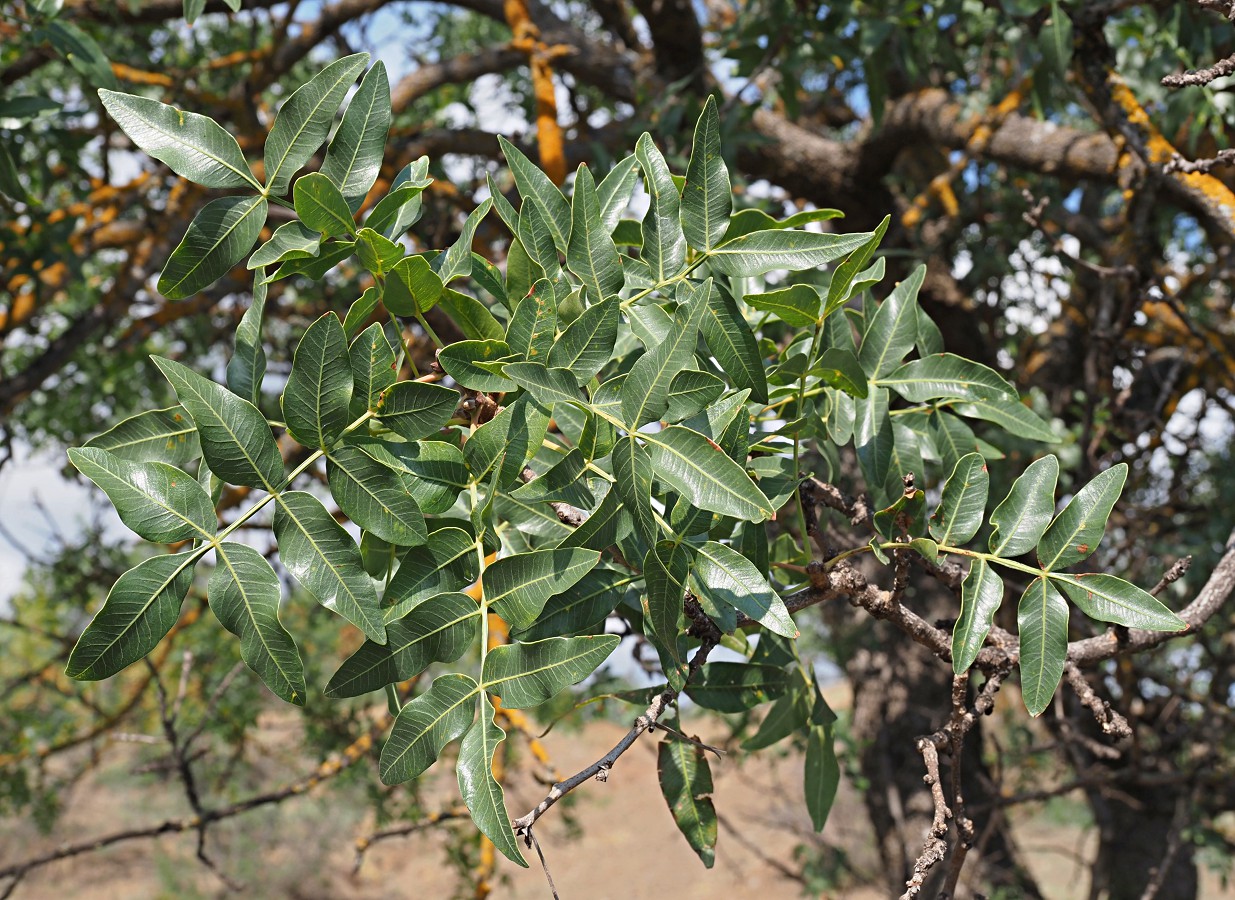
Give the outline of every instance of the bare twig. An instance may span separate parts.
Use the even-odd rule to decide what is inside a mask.
[[[532,827],[529,826],[524,833],[525,844],[529,847],[534,847],[537,853],[539,858],[554,900],[560,900],[560,898],[555,885],[544,854],[538,840],[535,838]]]
[[[948,831],[948,820],[952,815],[943,792],[939,767],[938,750],[931,736],[917,738],[917,748],[922,756],[926,771],[924,781],[930,788],[934,809],[933,820],[921,853],[915,862],[912,876],[907,883],[906,890],[901,896],[901,900],[911,900],[919,895],[930,871],[947,854],[947,844],[945,837]]]
[[[1190,86],[1205,86],[1217,79],[1228,75],[1235,74],[1235,53],[1210,66],[1192,71],[1164,76],[1160,81],[1163,86],[1176,88]]]
[[[1064,677],[1083,705],[1092,712],[1103,733],[1119,739],[1132,736],[1132,730],[1127,720],[1106,701],[1099,697],[1074,662],[1067,661],[1064,668]]]
[[[353,872],[358,872],[362,865],[366,853],[374,844],[387,840],[411,835],[445,822],[470,817],[465,806],[456,806],[430,814],[416,821],[380,830],[356,839],[355,844],[356,857]]]
[[[644,732],[649,731],[676,700],[679,692],[670,687],[655,697],[644,712],[636,719],[631,728],[608,753],[572,776],[556,784],[534,809],[512,822],[515,835],[523,836],[545,812],[567,794],[593,778],[603,782],[607,781],[609,772],[617,761],[637,740]],[[694,621],[692,628],[702,631],[701,643],[692,658],[686,680],[688,684],[706,661],[709,654],[719,642],[720,634],[714,623],[704,616]]]

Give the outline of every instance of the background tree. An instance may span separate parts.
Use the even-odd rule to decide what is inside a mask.
[[[251,303],[243,269],[175,300],[155,280],[192,216],[216,193],[139,159],[94,96],[98,87],[142,93],[224,122],[250,160],[258,157],[279,100],[336,56],[367,46],[399,61],[390,138],[374,199],[423,154],[435,177],[413,236],[425,249],[450,247],[492,173],[507,192],[496,131],[527,130],[523,149],[558,183],[584,159],[604,173],[650,128],[675,172],[685,172],[702,98],[719,94],[720,134],[740,198],[780,214],[808,206],[843,210],[845,232],[871,232],[892,213],[881,247],[891,280],[926,265],[918,302],[940,327],[944,350],[1006,372],[1053,422],[1065,494],[1121,461],[1129,464],[1129,489],[1094,564],[1136,583],[1176,582],[1175,606],[1212,616],[1230,588],[1223,502],[1230,404],[1231,325],[1224,277],[1235,200],[1210,160],[1226,144],[1223,95],[1214,90],[1232,39],[1226,4],[836,4],[820,10],[808,4],[638,4],[463,4],[430,10],[411,3],[341,2],[298,14],[298,7],[249,4],[241,11],[158,2],[141,5],[31,3],[8,11],[0,82],[5,88],[0,184],[11,212],[4,225],[3,410],[9,447],[74,445],[114,421],[173,401],[148,356],[159,352],[208,372]],[[1197,848],[1223,847],[1231,662],[1224,610],[1181,651],[1113,655],[1160,639],[1072,628],[1077,645],[1065,690],[1043,716],[1053,744],[1006,751],[990,770],[977,725],[950,721],[941,743],[967,728],[964,794],[974,822],[974,883],[1035,894],[1004,813],[1011,804],[1055,792],[1084,791],[1102,840],[1092,867],[1094,890],[1116,896],[1195,896]],[[936,733],[954,704],[952,675],[896,624],[873,626],[867,611],[826,603],[822,617],[799,616],[853,681],[852,762],[877,789],[864,794],[891,888],[910,880],[937,807],[922,783],[917,736]],[[87,696],[99,721],[85,725],[78,694],[49,706],[43,660],[64,658],[81,623],[82,582],[104,586],[125,567],[123,552],[95,546],[67,569],[68,547],[13,609],[23,657],[12,675],[13,751],[5,761],[20,803],[40,777],[37,759],[87,742],[168,693],[163,723],[179,765],[194,743],[176,732],[169,673],[137,672],[125,693]],[[353,264],[322,282],[276,281],[265,300],[271,377],[288,375],[294,343],[323,310],[344,310],[367,287],[367,272]],[[832,498],[844,513],[820,524],[819,556],[869,540],[863,509]],[[468,336],[437,307],[408,332],[410,358],[421,372],[432,362],[431,331],[450,344]],[[941,572],[940,589],[913,588],[924,622],[955,618],[958,573]],[[317,710],[323,731],[356,750],[384,732],[384,722],[360,733],[357,713]],[[991,467],[997,498],[1041,446],[995,437],[1010,462]],[[850,452],[810,467],[824,480],[855,491],[866,471]],[[203,723],[226,701],[255,716],[233,693],[240,676],[201,685]],[[492,215],[481,224],[475,243],[499,264],[508,237]],[[1019,792],[999,783],[996,772],[1051,771]],[[919,477],[940,484],[956,461],[936,452]],[[876,509],[896,496],[866,479]],[[243,485],[220,498],[225,510],[246,500]],[[1172,562],[1191,553],[1195,562],[1186,577]],[[1016,631],[1009,603],[996,624]],[[289,464],[303,449],[286,440]],[[790,332],[771,353],[794,346]]]

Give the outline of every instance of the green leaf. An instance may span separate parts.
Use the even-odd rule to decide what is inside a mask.
[[[552,230],[549,225],[548,215],[533,197],[523,203],[518,219],[518,239],[531,261],[541,269],[551,280],[556,281],[562,277],[558,249],[555,243]]]
[[[780,320],[793,327],[805,327],[814,325],[821,319],[821,299],[818,291],[813,285],[797,284],[784,289],[758,294],[749,294],[744,297],[745,302],[756,309],[776,315]]]
[[[373,323],[353,341],[349,349],[349,362],[354,388],[349,414],[356,417],[365,410],[376,410],[382,393],[396,382],[395,356],[381,324]]]
[[[554,341],[557,317],[556,305],[552,286],[548,280],[540,279],[533,286],[529,294],[520,301],[511,318],[506,334],[506,342],[514,353],[529,361],[540,361],[547,359]]]
[[[715,357],[721,369],[737,389],[750,389],[752,401],[763,403],[768,402],[768,396],[765,370],[754,336],[733,299],[714,285],[709,293],[707,313],[702,320],[701,328],[708,349]]]
[[[235,137],[211,118],[191,112],[186,112],[151,99],[100,88],[98,93],[106,111],[132,141],[146,154],[167,164],[177,174],[207,188],[251,187],[260,191],[262,186],[253,176]]]
[[[247,254],[257,239],[266,218],[268,205],[264,197],[233,197],[219,198],[208,203],[196,214],[186,233],[165,264],[157,285],[160,293],[173,300],[186,298],[209,286],[223,276]]]
[[[413,549],[403,556],[398,570],[385,591],[383,616],[387,624],[400,619],[433,596],[459,590],[475,580],[478,567],[475,539],[461,528],[445,527],[430,533],[426,546]]]
[[[633,436],[619,438],[612,454],[613,473],[615,477],[614,487],[624,506],[634,520],[637,533],[650,544],[655,542],[658,529],[651,503],[652,484],[654,473],[651,456],[645,448],[641,447]]]
[[[686,240],[679,217],[681,198],[665,161],[649,134],[645,132],[636,143],[636,156],[645,176],[650,204],[642,222],[642,245],[641,258],[649,266],[656,282],[663,282],[678,274],[684,266],[686,257]]]
[[[845,256],[870,239],[869,232],[847,235],[798,231],[771,230],[754,232],[731,239],[712,250],[709,255],[709,267],[714,274],[737,276],[758,276],[778,269],[801,270],[814,268]]]
[[[397,240],[405,234],[409,228],[419,220],[423,213],[423,190],[433,179],[423,178],[417,181],[406,183],[399,187],[393,189],[374,206],[365,221],[366,225],[391,240]],[[428,161],[426,157],[422,157],[408,167],[414,166],[423,161],[426,173]]]
[[[353,392],[353,384],[348,346],[341,322],[334,313],[326,313],[308,328],[296,349],[292,366],[282,398],[283,413],[290,433],[302,445],[324,450],[336,441],[348,423]]]
[[[586,480],[586,461],[581,451],[576,447],[562,457],[540,476],[512,491],[511,495],[524,501],[555,502],[565,502],[580,507],[590,507],[595,502]]]
[[[524,394],[490,421],[479,427],[465,443],[463,450],[467,465],[477,479],[486,475],[494,465],[500,462],[499,486],[505,486],[517,479],[528,456],[540,450],[549,422],[549,413],[528,394]]]
[[[611,358],[616,341],[619,321],[620,301],[615,297],[593,304],[578,318],[564,329],[561,335],[552,344],[547,362],[550,367],[570,369],[578,385],[584,385],[597,375]]]
[[[668,336],[653,349],[639,358],[631,369],[622,387],[622,420],[633,430],[660,418],[667,406],[672,381],[682,370],[693,366],[698,333],[708,309],[707,301],[711,288],[711,279],[699,286],[685,291]]]
[[[371,228],[365,227],[360,229],[356,236],[356,256],[364,267],[373,274],[381,276],[387,273],[393,265],[403,258],[405,252],[403,247],[387,239]]]
[[[1073,42],[1073,27],[1070,19],[1060,6],[1057,0],[1052,0],[1050,7],[1050,17],[1042,27],[1038,41],[1045,65],[1054,75],[1061,78],[1066,75],[1072,58]]]
[[[187,24],[192,25],[205,9],[206,0],[183,0],[183,12],[184,18]]]
[[[359,550],[354,541],[316,497],[305,492],[293,491],[276,495],[277,506],[273,525],[283,565],[323,606],[339,614],[362,630],[369,639],[379,643],[386,641],[385,627],[373,585],[364,569]]]
[[[310,256],[299,253],[290,253],[275,273],[264,278],[264,282],[272,282],[295,275],[301,275],[311,280],[318,280],[344,260],[350,258],[355,250],[355,243],[351,241],[330,241],[314,255]]]
[[[483,201],[468,215],[457,239],[438,259],[437,273],[444,285],[455,278],[470,275],[472,268],[472,245],[477,227],[492,208],[492,200],[487,198]]]
[[[56,50],[69,62],[71,66],[85,77],[89,86],[116,90],[119,86],[109,61],[95,40],[83,30],[70,22],[57,19],[51,22],[41,30]]]
[[[422,314],[438,303],[443,291],[443,281],[422,255],[404,257],[392,267],[383,292],[383,303],[392,314],[403,316]]]
[[[617,162],[597,187],[597,197],[600,204],[602,222],[606,230],[612,232],[629,204],[638,176],[636,169],[637,162],[636,157],[632,154]]]
[[[1088,558],[1094,552],[1104,536],[1108,518],[1121,493],[1129,469],[1125,463],[1120,463],[1099,474],[1076,494],[1049,526],[1038,543],[1036,553],[1041,567],[1048,571],[1060,570]]]
[[[658,746],[657,772],[661,790],[679,830],[707,868],[712,868],[715,861],[715,847],[718,829],[718,820],[710,795],[714,789],[709,766],[704,749],[669,735]]]
[[[726,232],[725,241],[757,231],[798,228],[809,223],[825,221],[844,216],[841,211],[834,209],[823,209],[805,210],[782,219],[778,220],[757,208],[748,208],[737,211],[731,218],[729,227]]]
[[[859,354],[859,360],[863,370],[873,379],[881,379],[898,367],[903,357],[913,348],[917,333],[917,296],[925,278],[926,268],[924,264],[918,266],[908,278],[898,284],[886,300],[880,304],[863,337]]]
[[[952,404],[952,410],[959,415],[991,422],[1011,434],[1027,439],[1051,443],[1057,442],[1058,438],[1049,424],[1018,400],[979,400],[970,402]]]
[[[331,64],[294,92],[279,109],[264,148],[264,164],[267,188],[272,196],[284,196],[292,177],[312,156],[326,139],[335,114],[359,72],[364,69],[370,56],[366,53],[358,53],[343,58]]]
[[[389,739],[382,748],[379,773],[383,783],[389,785],[400,784],[415,778],[428,769],[447,745],[467,732],[474,720],[478,687],[473,679],[463,674],[453,673],[437,677],[429,689],[404,705],[393,725]]]
[[[575,684],[587,677],[611,654],[621,640],[617,635],[570,637],[554,637],[529,643],[506,644],[493,648],[485,658],[482,677],[482,688],[501,697],[503,706],[516,709],[536,706],[547,701],[568,685]]]
[[[936,542],[928,538],[915,538],[909,542],[909,546],[930,562],[934,563],[937,562],[939,554],[939,548]]]
[[[875,513],[873,523],[876,531],[887,540],[897,539],[902,532],[909,535],[920,536],[925,530],[925,492],[919,489],[908,493],[902,487],[902,492],[890,506]],[[900,480],[900,476],[895,475],[897,469],[892,469],[889,474],[889,484],[894,477]],[[891,495],[891,486],[887,491]],[[936,556],[938,551],[936,544]]]
[[[692,149],[681,200],[680,215],[682,230],[688,244],[694,249],[706,252],[712,250],[725,236],[732,211],[732,190],[729,174],[721,153],[719,117],[714,97],[709,96],[697,123],[692,142]]]
[[[895,435],[888,410],[888,391],[882,387],[869,390],[867,398],[855,401],[856,411],[853,439],[862,473],[868,489],[879,503],[887,500],[884,488],[890,469],[894,446]]]
[[[674,690],[681,690],[686,683],[687,664],[679,638],[682,633],[683,606],[687,583],[694,557],[688,546],[668,541],[658,541],[647,553],[643,565],[646,588],[645,624],[650,630],[650,635],[660,655],[665,676]]]
[[[439,351],[437,359],[443,370],[462,386],[474,390],[488,392],[514,391],[514,385],[509,378],[480,367],[477,363],[494,363],[507,358],[514,358],[511,349],[503,340],[466,340],[451,344]]]
[[[560,252],[566,252],[571,235],[572,214],[570,205],[561,192],[541,169],[533,163],[511,143],[499,135],[498,140],[509,165],[517,188],[524,200],[533,199],[547,215],[548,224],[552,232],[556,246]]]
[[[918,331],[917,338],[915,343],[919,356],[923,358],[945,352],[944,340],[941,330],[924,310],[919,305],[917,314],[918,324]]]
[[[766,749],[804,727],[809,720],[810,706],[808,697],[801,688],[791,691],[773,703],[755,734],[743,741],[741,746],[743,750],[752,751]]]
[[[572,222],[569,242],[566,255],[567,265],[580,279],[587,289],[590,302],[597,303],[618,293],[625,282],[618,253],[609,231],[604,227],[592,175],[584,163],[577,170],[572,201]]]
[[[1034,579],[1021,597],[1018,608],[1018,632],[1020,640],[1020,663],[1022,698],[1029,713],[1036,717],[1047,708],[1061,680],[1067,653],[1069,613],[1067,603],[1046,577]]]
[[[1020,405],[1015,388],[994,370],[973,361],[947,353],[941,353],[908,362],[889,374],[878,379],[879,385],[893,389],[910,402],[920,402],[941,398],[953,398],[982,401],[1009,401]]]
[[[809,374],[816,375],[829,385],[855,398],[864,399],[868,396],[868,380],[852,350],[845,348],[828,347],[820,357],[818,362],[809,370]]]
[[[954,628],[952,644],[954,674],[963,675],[972,665],[979,653],[990,630],[993,618],[1003,600],[1004,582],[985,559],[975,558],[962,584],[961,612]]]
[[[213,473],[228,483],[272,490],[285,479],[283,461],[265,418],[252,404],[178,363],[159,357],[151,357],[176,391],[178,398],[195,422],[206,464]]]
[[[387,643],[383,645],[368,640],[343,663],[331,678],[325,689],[326,696],[334,698],[355,697],[413,678],[435,662],[454,662],[467,651],[479,633],[481,610],[476,601],[462,593],[443,593],[432,597],[415,607],[414,613],[387,623]]]
[[[695,548],[695,562],[692,575],[700,593],[708,597],[717,604],[734,608],[756,621],[774,633],[791,638],[797,638],[799,633],[784,603],[771,587],[767,580],[749,560],[728,546],[713,541],[709,541]]]
[[[688,687],[686,694],[701,707],[719,712],[740,713],[766,702],[772,701],[784,695],[788,688],[788,674],[784,668],[776,666],[731,662],[712,662],[704,665],[701,670],[701,681]]]
[[[176,623],[182,603],[192,583],[193,565],[203,552],[199,550],[172,555],[160,555],[145,560],[120,576],[111,589],[102,608],[87,627],[72,650],[66,668],[66,674],[73,679],[92,681],[107,678],[148,654]]]
[[[103,490],[111,501],[124,524],[147,541],[170,543],[183,540],[213,538],[217,528],[217,518],[209,496],[194,479],[181,470],[160,462],[131,462],[113,455],[100,448],[69,448],[68,456],[75,467]]]
[[[381,298],[381,288],[377,285],[372,285],[363,292],[360,297],[351,304],[343,322],[345,333],[350,341],[361,327],[373,317]]]
[[[770,503],[742,468],[730,459],[719,446],[701,434],[685,427],[673,425],[657,433],[642,435],[651,446],[656,474],[699,508],[745,521],[760,522],[771,518],[774,513]]]
[[[852,253],[844,262],[837,266],[830,281],[823,315],[827,316],[845,304],[856,291],[861,289],[860,273],[879,245],[890,223],[890,216],[885,216],[878,227],[871,234],[869,239]]]
[[[668,397],[668,404],[664,417],[667,422],[679,422],[700,412],[716,401],[724,392],[726,386],[723,380],[712,374],[698,370],[686,369],[675,376],[671,385]]]
[[[940,504],[930,519],[930,532],[937,542],[944,545],[959,546],[969,541],[977,532],[982,523],[989,489],[989,477],[984,459],[977,453],[970,453],[960,459],[943,488]]]
[[[343,512],[362,529],[397,546],[418,546],[427,540],[427,531],[423,514],[396,474],[357,448],[344,445],[329,451],[328,479],[331,492]]]
[[[201,454],[197,431],[185,409],[179,405],[167,408],[140,413],[123,421],[86,442],[85,447],[106,450],[115,456],[135,462],[158,461],[181,467]]]
[[[470,482],[461,449],[442,441],[407,442],[382,440],[365,436],[353,436],[348,439],[348,445],[355,446],[384,466],[402,474],[403,488],[411,494],[425,515],[438,515],[450,509],[457,500],[460,490]]]
[[[527,628],[535,621],[549,598],[570,588],[595,567],[601,555],[597,551],[572,548],[540,550],[508,556],[494,562],[485,569],[482,578],[484,596],[490,608],[515,628]]]
[[[493,759],[498,746],[505,738],[505,732],[494,723],[494,708],[487,695],[481,694],[479,718],[464,737],[456,765],[461,796],[479,830],[510,860],[527,867],[515,841],[510,821],[505,809],[503,788],[492,774]]]
[[[493,298],[503,304],[506,300],[506,291],[503,273],[492,263],[477,253],[472,252],[471,279],[474,284],[484,289]]]
[[[279,620],[278,614],[281,594],[279,578],[264,557],[250,546],[231,542],[221,542],[215,546],[217,563],[209,579],[207,593],[211,609],[226,629],[241,639],[241,658],[276,695],[288,703],[304,706],[307,693],[302,662],[295,642]]]
[[[330,142],[320,171],[338,187],[352,212],[357,211],[379,175],[392,113],[389,83],[384,64],[380,59],[366,74],[346,110],[338,128]]]
[[[0,143],[0,192],[20,202],[29,203],[31,198],[20,178],[18,171],[18,161],[20,157],[20,148],[14,147],[18,152],[18,160],[15,160],[6,145]]]
[[[981,453],[982,447],[971,429],[963,422],[955,416],[936,408],[929,417],[928,434],[941,460],[945,471],[954,466],[963,456],[976,451]]]
[[[559,544],[559,548],[576,547],[586,547],[591,549],[602,550],[616,543],[629,533],[631,526],[631,520],[627,511],[622,508],[618,490],[614,487],[610,487],[599,505],[584,522]]]
[[[466,338],[477,340],[503,340],[506,332],[481,301],[462,293],[447,289],[442,292],[439,302],[439,307],[459,328]]]
[[[351,236],[356,230],[349,205],[337,186],[328,178],[319,172],[305,174],[295,182],[293,189],[294,202],[297,215],[305,226],[328,237]]]
[[[1187,630],[1188,624],[1150,594],[1118,577],[1100,573],[1069,575],[1052,572],[1048,575],[1086,615],[1093,619],[1146,630],[1174,632]]]
[[[990,552],[1005,558],[1015,557],[1028,552],[1036,546],[1049,525],[1054,512],[1054,495],[1059,469],[1058,459],[1052,455],[1035,461],[1017,478],[1004,500],[995,508],[990,517],[992,529],[989,542]]]
[[[384,392],[378,404],[377,413],[381,422],[393,431],[408,440],[418,440],[430,437],[440,431],[452,417],[459,402],[459,395],[457,391],[439,385],[420,382],[406,381],[394,384]]]
[[[636,580],[634,576],[623,578],[614,571],[598,568],[586,574],[575,586],[551,598],[534,624],[527,629],[514,631],[512,635],[521,641],[535,641],[557,636],[577,634],[599,628],[623,598],[623,589]]]
[[[63,109],[63,105],[47,98],[28,95],[8,96],[0,102],[0,127],[15,129],[48,113]]]
[[[804,789],[807,807],[815,832],[823,831],[835,799],[840,779],[840,767],[835,752],[832,726],[814,725],[808,731],[804,767]]]
[[[575,377],[570,370],[561,368],[550,369],[539,363],[528,362],[507,364],[503,370],[508,377],[521,387],[529,391],[538,402],[546,406],[558,402],[572,402],[580,405],[584,402],[577,385]]]
[[[250,307],[246,310],[236,330],[234,351],[226,370],[228,387],[234,393],[255,404],[259,402],[267,362],[261,338],[263,316],[268,287],[259,277],[255,280]]]

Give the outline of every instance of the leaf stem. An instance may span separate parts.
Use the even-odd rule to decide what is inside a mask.
[[[216,546],[251,518],[273,499],[282,492],[301,474],[319,459],[325,455],[325,451],[319,449],[312,453],[286,477],[278,488],[268,486],[268,493],[215,536],[207,546]],[[340,436],[350,433],[374,416],[374,412],[366,411],[363,415],[348,425],[343,431]]]

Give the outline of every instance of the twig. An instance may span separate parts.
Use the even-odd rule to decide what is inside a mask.
[[[1086,680],[1075,663],[1067,661],[1064,668],[1064,677],[1083,705],[1090,710],[1104,733],[1119,739],[1131,737],[1132,730],[1127,720],[1106,701],[1099,697],[1092,687]]]
[[[1217,79],[1228,75],[1235,74],[1235,53],[1210,66],[1195,70],[1164,76],[1161,80],[1162,86],[1175,88],[1191,86],[1205,86]]]
[[[930,870],[943,859],[947,851],[946,835],[948,830],[948,820],[952,815],[943,792],[939,768],[938,751],[931,736],[917,738],[917,748],[922,756],[926,771],[924,781],[930,787],[934,808],[933,820],[921,853],[915,862],[912,876],[906,885],[907,889],[901,896],[900,900],[911,900],[919,895]]]
[[[643,733],[651,729],[666,711],[677,699],[679,691],[668,688],[653,699],[645,711],[636,719],[631,728],[608,753],[566,780],[556,783],[535,808],[511,823],[516,835],[523,836],[545,812],[567,794],[593,778],[603,782],[607,781],[608,774],[616,762],[637,740]],[[709,654],[719,642],[720,634],[714,623],[704,617],[704,621],[696,620],[692,626],[706,632],[701,637],[701,643],[692,658],[686,680],[690,681],[706,661]]]
[[[539,857],[554,900],[560,900],[559,896],[542,849],[538,840],[534,837],[533,829],[529,826],[524,833],[525,846],[534,847]]]
[[[358,872],[362,866],[365,854],[374,844],[393,838],[407,836],[440,824],[444,822],[469,817],[468,809],[462,806],[457,806],[433,813],[413,823],[408,823],[377,831],[356,839],[355,844],[356,857],[353,872]]]
[[[1153,596],[1157,597],[1168,586],[1183,577],[1190,569],[1193,557],[1189,555],[1178,560],[1170,567],[1160,580],[1149,592]]]
[[[726,751],[705,743],[689,736],[663,723],[657,722],[649,726],[647,730],[649,734],[658,729],[664,731],[677,739],[706,751],[710,751],[716,756],[718,760],[724,755]]]

